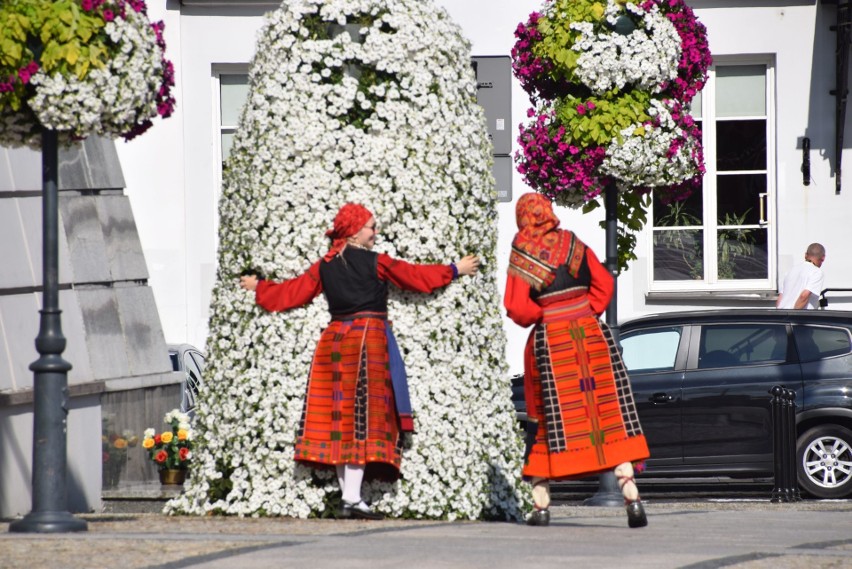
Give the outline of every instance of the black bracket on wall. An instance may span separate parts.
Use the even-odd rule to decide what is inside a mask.
[[[845,121],[849,74],[849,54],[852,43],[852,2],[848,0],[823,0],[823,4],[835,4],[837,8],[837,16],[836,25],[829,28],[836,33],[836,87],[829,92],[836,97],[835,152],[836,167],[835,172],[836,195],[841,193],[841,174]]]

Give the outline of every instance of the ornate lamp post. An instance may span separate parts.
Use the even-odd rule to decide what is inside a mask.
[[[22,519],[10,524],[10,532],[30,532],[49,533],[87,531],[87,523],[71,515],[67,507],[67,422],[68,406],[67,373],[73,366],[61,357],[66,345],[66,340],[62,333],[58,293],[58,145],[56,131],[44,129],[42,135],[43,226],[42,230],[43,268],[43,306],[40,312],[40,327],[35,346],[41,357],[29,366],[34,373],[34,427],[33,440],[32,511]]]
[[[606,265],[613,277],[614,285],[613,294],[606,312],[606,321],[611,330],[614,341],[618,344],[620,336],[617,313],[618,279],[617,209],[618,201],[618,190],[615,183],[609,183],[606,188],[604,198],[605,213]],[[598,475],[599,486],[597,492],[592,496],[583,501],[585,505],[594,506],[620,506],[624,502],[615,475],[611,470]],[[623,15],[618,17],[614,26],[614,31],[621,35],[630,35],[636,28],[631,19]]]
[[[605,209],[606,265],[613,277],[614,283],[613,294],[606,312],[606,321],[611,330],[615,343],[619,342],[619,331],[617,314],[618,270],[617,225],[617,209],[618,191],[615,184],[609,184],[605,191],[604,199]],[[584,505],[595,506],[621,506],[623,502],[622,494],[618,486],[617,479],[612,471],[607,471],[598,476],[599,487],[596,493],[583,501]]]

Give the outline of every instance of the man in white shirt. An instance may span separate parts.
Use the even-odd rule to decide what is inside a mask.
[[[779,295],[776,302],[776,307],[783,309],[816,309],[818,305],[818,298],[824,287],[824,274],[820,267],[823,263],[825,258],[825,249],[820,243],[812,243],[807,249],[804,262],[796,266],[787,274],[779,291]]]

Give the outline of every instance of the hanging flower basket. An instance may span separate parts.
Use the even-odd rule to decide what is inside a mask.
[[[41,130],[45,128],[57,131],[61,145],[93,135],[131,139],[148,129],[156,116],[169,117],[173,112],[175,101],[171,94],[174,78],[173,65],[164,57],[163,22],[151,23],[147,16],[145,3],[141,0],[7,0],[0,8],[0,144],[7,146],[29,146],[36,149],[41,147]]]
[[[636,4],[622,0],[551,0],[515,30],[517,41],[512,51],[514,72],[535,105],[527,114],[533,121],[521,127],[515,163],[529,185],[562,205],[590,210],[598,206],[603,189],[612,185],[622,191],[618,215],[632,233],[639,230],[644,223],[648,192],[658,191],[665,202],[684,198],[699,184],[704,171],[701,131],[688,112],[690,102],[704,84],[711,61],[705,30],[682,0],[647,0]],[[619,235],[620,265],[623,269],[636,241],[628,231]]]

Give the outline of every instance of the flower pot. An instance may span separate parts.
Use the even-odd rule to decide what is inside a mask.
[[[159,471],[159,477],[162,485],[183,485],[187,474],[187,470],[179,469],[163,469]]]

